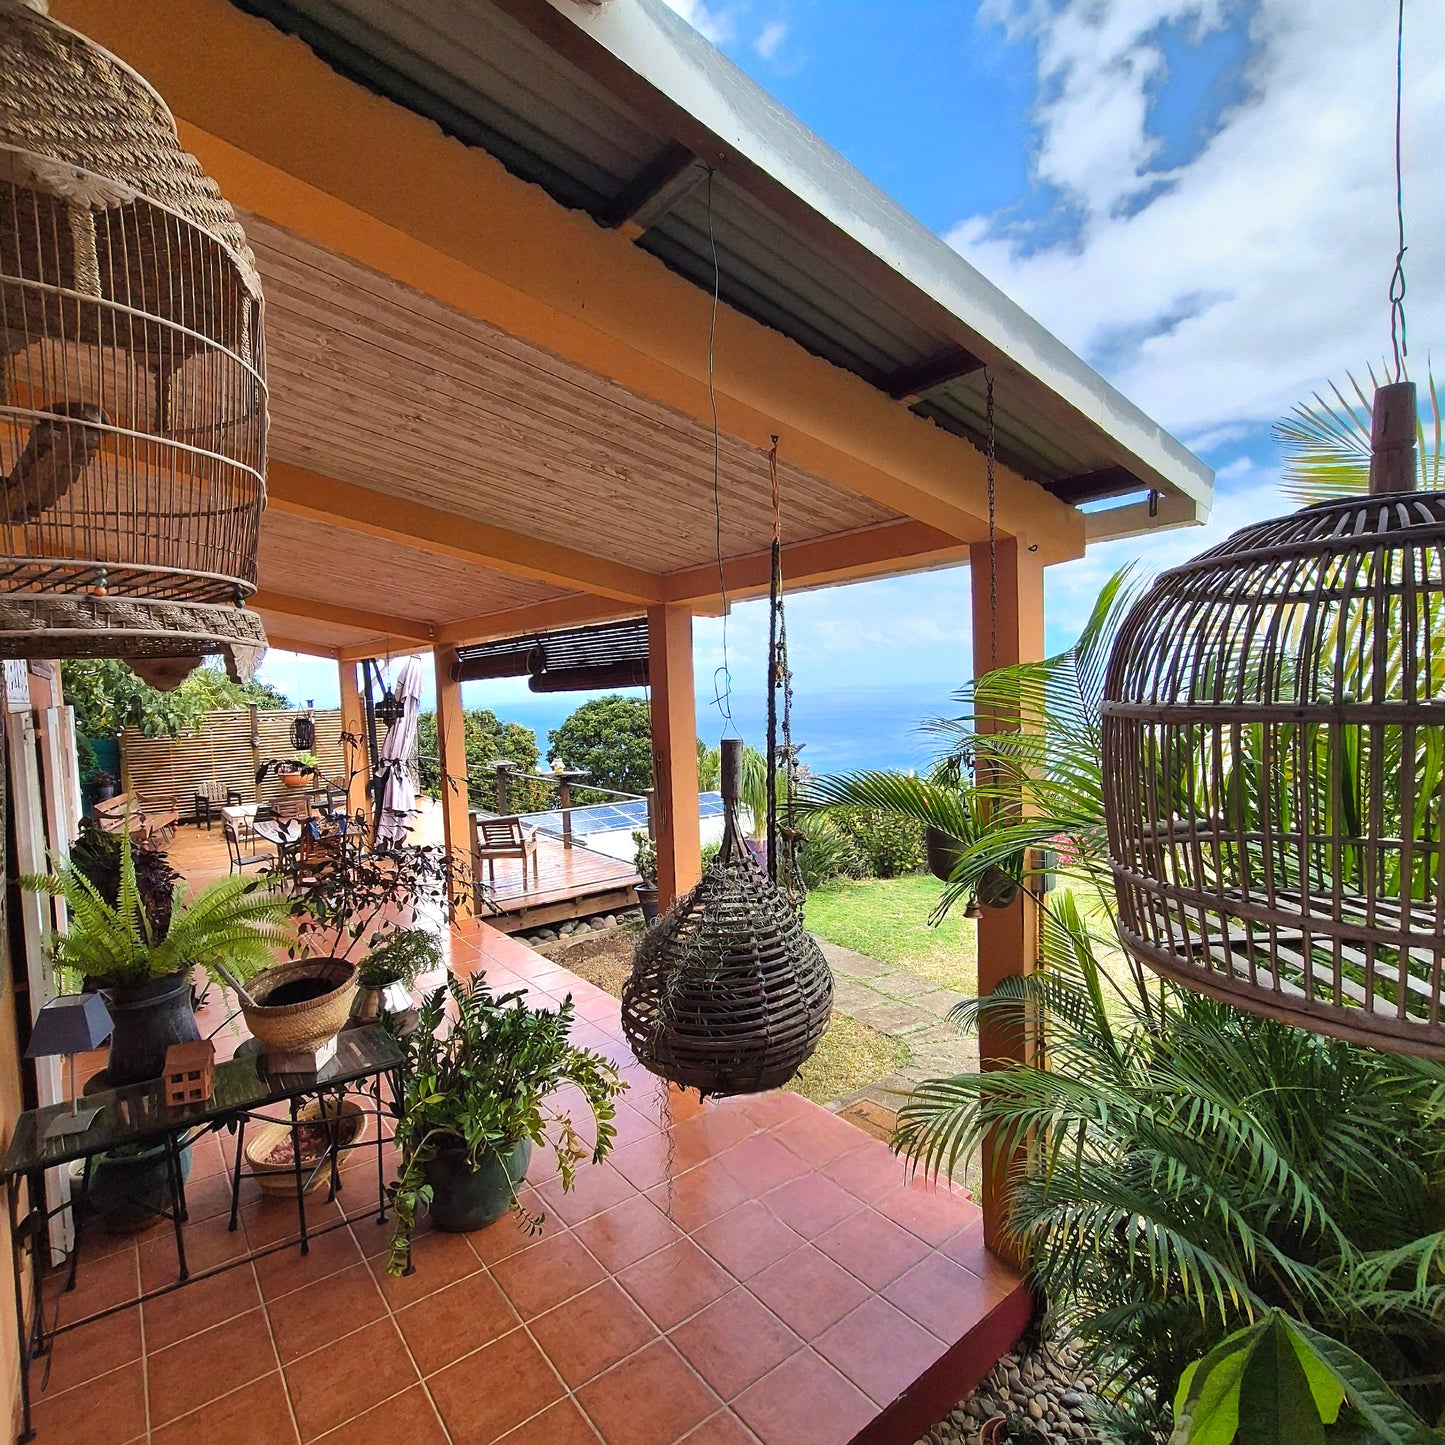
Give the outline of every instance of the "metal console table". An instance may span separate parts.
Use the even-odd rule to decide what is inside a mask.
[[[54,1337],[286,1248],[308,1252],[310,1240],[370,1215],[385,1223],[388,1198],[385,1178],[382,1082],[390,1079],[394,1097],[402,1053],[386,1029],[375,1026],[342,1032],[335,1057],[314,1074],[268,1074],[261,1054],[241,1055],[216,1067],[214,1093],[207,1101],[167,1107],[162,1079],[88,1096],[85,1103],[101,1110],[85,1133],[46,1137],[50,1120],[69,1111],[68,1103],[22,1113],[0,1170],[8,1195],[17,1328],[20,1347],[23,1424],[20,1441],[32,1439],[30,1373],[33,1361],[46,1353]],[[84,1160],[87,1171],[94,1156],[120,1147],[147,1144],[164,1148],[169,1205],[165,1212],[173,1226],[178,1264],[177,1280],[76,1320],[46,1330],[44,1282],[49,1220],[44,1183],[45,1170]],[[298,1221],[298,1237],[270,1243],[192,1276],[186,1262],[183,1226],[186,1216],[182,1153],[202,1135],[228,1128],[238,1132],[230,1227],[234,1229],[245,1123],[281,1106],[289,1112]],[[320,1159],[303,1163],[300,1114],[307,1100],[321,1101],[320,1118],[341,1127],[342,1109],[326,1110],[327,1097],[340,1101],[347,1092],[369,1095],[374,1106],[378,1196],[376,1205],[312,1228],[306,1218],[306,1192],[322,1168],[329,1166],[331,1195],[341,1186],[337,1157],[347,1147],[335,1133]],[[27,1321],[24,1252],[29,1247],[34,1313]],[[65,1291],[74,1286],[80,1245],[79,1218],[77,1224]]]

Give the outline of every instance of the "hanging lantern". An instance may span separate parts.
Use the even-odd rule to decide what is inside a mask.
[[[115,57],[20,0],[0,4],[0,294],[0,657],[117,656],[149,663],[223,653],[233,677],[250,677],[266,645],[261,622],[242,605],[255,588],[267,418],[262,352],[261,295],[253,258],[234,214],[194,158],[181,149],[171,115],[155,91]],[[150,670],[165,680],[180,664]]]
[[[1162,575],[1128,613],[1109,661],[1103,718],[1103,780],[1122,941],[1132,954],[1161,973],[1256,1013],[1398,1051],[1445,1056],[1445,878],[1445,492],[1415,493],[1415,387],[1403,382],[1375,393],[1370,496],[1327,502],[1244,529],[1193,561]]]
[[[641,938],[622,998],[622,1022],[626,1040],[645,1068],[675,1083],[714,1096],[760,1092],[785,1084],[814,1051],[829,1025],[834,981],[826,961],[787,898],[770,883],[747,849],[738,820],[742,744],[732,738],[722,741],[722,783],[726,824],[720,850],[697,886]]]
[[[308,712],[293,719],[289,732],[292,747],[301,752],[313,751],[316,741],[316,732],[314,720]]]
[[[382,697],[374,704],[375,717],[389,729],[401,718],[405,710],[404,706],[389,686],[384,691]]]

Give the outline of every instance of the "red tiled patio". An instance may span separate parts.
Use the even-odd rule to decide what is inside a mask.
[[[1031,1303],[1017,1276],[984,1250],[981,1213],[964,1195],[911,1185],[887,1147],[800,1096],[784,1092],[708,1103],[660,1089],[623,1045],[613,998],[482,923],[451,935],[451,965],[547,1003],[571,991],[579,1009],[578,1040],[618,1060],[631,1087],[618,1105],[618,1143],[608,1162],[586,1168],[566,1196],[538,1153],[523,1203],[548,1215],[543,1234],[531,1237],[509,1219],[469,1237],[420,1232],[412,1277],[392,1280],[384,1270],[390,1230],[366,1219],[317,1239],[308,1257],[287,1249],[57,1339],[34,1418],[43,1445],[163,1442],[455,1441],[475,1445],[675,1445],[909,1445],[983,1374],[1025,1325]],[[228,1154],[212,1135],[193,1149],[186,1248],[197,1272],[292,1230],[295,1207],[244,1185],[243,1233],[228,1233]],[[138,1238],[95,1238],[85,1244],[77,1291],[60,1299],[61,1319],[77,1317],[175,1277],[174,1241],[159,1227]],[[340,1199],[356,1214],[372,1195],[374,1155],[354,1155]]]

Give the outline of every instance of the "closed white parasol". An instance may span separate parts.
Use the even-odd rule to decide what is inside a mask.
[[[408,834],[410,817],[414,814],[418,780],[415,773],[418,719],[422,687],[422,667],[417,657],[410,657],[401,665],[393,691],[404,710],[391,726],[381,747],[377,770],[381,779],[380,806],[376,840],[382,845],[405,843]]]

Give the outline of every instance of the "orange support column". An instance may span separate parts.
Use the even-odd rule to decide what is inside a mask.
[[[435,667],[437,735],[440,772],[440,796],[444,846],[453,865],[464,870],[463,876],[469,876],[472,842],[461,686],[454,676],[457,654],[453,648],[436,648],[433,653]],[[470,889],[453,882],[451,901],[457,917],[470,916],[473,910]]]
[[[356,740],[355,745],[342,744],[347,772],[347,813],[354,817],[359,810],[370,816],[370,800],[367,788],[371,766],[365,716],[358,678],[358,664],[354,662],[338,662],[342,731]]]
[[[698,799],[696,704],[694,694],[691,609],[684,606],[665,605],[648,609],[649,663],[654,784],[654,819],[657,847],[659,906],[664,910],[698,881],[701,867],[700,825]]]
[[[993,668],[1040,660],[1044,654],[1043,566],[1037,554],[1015,538],[998,538],[992,564],[988,543],[974,544],[970,550],[973,666],[977,678]],[[1005,909],[984,909],[978,924],[978,993],[990,994],[1003,978],[1033,971],[1038,957],[1038,905],[1027,889],[1015,903]],[[989,1143],[984,1146],[982,1199],[986,1240],[991,1248],[1004,1254],[1003,1229],[1008,1200],[1008,1160],[991,1161]],[[1024,1028],[995,1019],[981,1030],[980,1049],[982,1068],[1001,1067],[1027,1058],[1030,1046]],[[979,716],[978,731],[989,731],[989,719]],[[996,719],[995,728],[1010,727],[1009,719]]]

